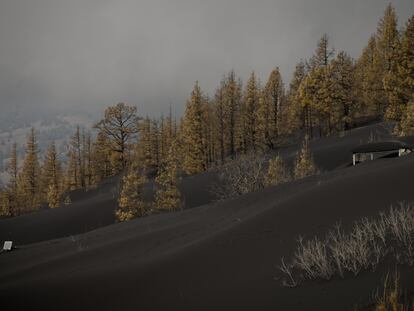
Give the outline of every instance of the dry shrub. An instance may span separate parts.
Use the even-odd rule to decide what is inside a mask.
[[[365,218],[355,222],[349,234],[344,232],[339,224],[326,235],[325,239],[320,240],[316,237],[306,241],[299,237],[297,249],[291,261],[287,263],[283,260],[280,269],[285,276],[283,283],[287,286],[295,286],[302,279],[329,279],[336,274],[344,277],[346,272],[357,275],[362,271],[370,268],[374,271],[388,254],[399,263],[407,263],[412,266],[414,262],[414,205],[401,203],[397,208],[391,207],[389,213],[385,214],[381,213],[379,217],[371,219]]]
[[[224,166],[220,175],[221,183],[219,186],[215,186],[212,190],[216,197],[221,200],[238,196],[261,189],[265,187],[265,157],[253,154],[249,154],[247,155],[243,155]]]

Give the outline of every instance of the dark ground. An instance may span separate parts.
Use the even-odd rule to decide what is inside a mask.
[[[337,278],[330,281],[306,282],[294,289],[281,287],[274,277],[281,257],[291,257],[298,236],[323,236],[339,220],[345,227],[361,217],[375,216],[400,201],[413,201],[414,154],[399,158],[383,159],[352,167],[350,150],[361,142],[367,142],[373,131],[379,140],[390,136],[383,123],[350,131],[345,137],[329,137],[311,143],[315,161],[324,173],[306,179],[252,193],[233,200],[208,204],[212,199],[208,186],[218,179],[214,172],[183,179],[183,191],[190,208],[179,212],[156,215],[119,224],[113,225],[113,209],[116,203],[113,194],[115,179],[96,190],[74,196],[74,203],[68,207],[44,211],[0,221],[0,242],[10,238],[17,242],[19,248],[12,252],[0,254],[0,300],[5,310],[352,310],[353,304],[369,302],[386,272],[395,270],[393,266],[383,265],[377,272],[365,271],[357,277]],[[414,290],[414,269],[403,267],[401,275],[404,287],[411,294]],[[297,149],[296,145],[279,150],[281,154],[292,159]]]

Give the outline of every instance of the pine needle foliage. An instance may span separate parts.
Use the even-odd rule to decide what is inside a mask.
[[[175,210],[180,209],[182,205],[181,194],[178,188],[179,179],[178,175],[179,171],[179,167],[178,150],[176,141],[173,141],[169,150],[167,157],[157,175],[156,180],[155,180],[158,186],[158,189],[156,193],[156,200],[155,204],[157,210]]]
[[[291,180],[291,177],[289,172],[282,158],[279,155],[274,158],[269,160],[269,164],[266,176],[265,177],[265,185],[268,186],[273,186],[285,183]]]
[[[143,175],[139,169],[134,168],[130,168],[125,176],[124,175],[121,193],[118,202],[118,208],[115,213],[117,220],[121,222],[130,220],[134,218],[144,216],[147,211],[147,205],[143,199],[143,188],[147,180],[144,173]]]
[[[296,179],[300,179],[316,174],[318,170],[317,169],[312,156],[309,146],[309,140],[307,136],[306,136],[303,142],[302,147],[296,159],[295,167],[294,168],[294,178]]]

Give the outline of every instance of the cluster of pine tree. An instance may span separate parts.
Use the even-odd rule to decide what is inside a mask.
[[[91,134],[86,134],[78,128],[68,144],[67,161],[63,161],[63,156],[59,154],[53,141],[47,149],[42,160],[40,158],[35,129],[31,129],[26,142],[26,149],[23,163],[19,166],[16,142],[12,147],[8,169],[9,175],[9,181],[5,188],[0,192],[1,214],[9,216],[13,216],[35,210],[46,204],[51,208],[59,207],[61,203],[70,204],[70,197],[66,195],[69,191],[77,189],[90,189],[102,180],[111,176],[117,172],[111,166],[108,160],[110,153],[109,147],[98,133],[96,141],[92,141]]]
[[[377,33],[371,37],[361,56],[355,62],[344,50],[335,55],[334,49],[330,48],[328,36],[324,35],[320,40],[314,56],[307,62],[300,62],[296,67],[288,94],[290,125],[294,128],[303,128],[312,139],[317,132],[320,136],[328,135],[334,131],[345,130],[351,127],[355,121],[361,118],[375,118],[396,121],[397,125],[396,129],[398,134],[407,134],[412,133],[412,117],[410,113],[413,101],[414,81],[414,16],[410,18],[402,31],[398,30],[397,16],[393,7],[389,5],[386,9],[378,25]]]
[[[170,115],[159,119],[141,118],[137,115],[137,109],[122,103],[106,109],[102,120],[95,125],[96,136],[77,129],[68,145],[67,163],[62,163],[53,144],[49,148],[43,164],[39,164],[37,145],[34,129],[29,135],[24,162],[19,170],[15,145],[12,151],[9,170],[10,180],[6,188],[0,192],[3,214],[14,215],[37,208],[46,201],[51,208],[71,200],[66,194],[74,189],[89,189],[105,179],[122,172],[124,176],[117,214],[119,220],[126,220],[158,210],[179,208],[183,205],[178,185],[180,174],[197,174],[245,154],[262,152],[269,149],[275,149],[294,132],[303,132],[310,139],[349,129],[363,119],[375,118],[396,121],[396,133],[403,135],[414,134],[414,16],[409,19],[403,30],[398,30],[397,16],[393,7],[389,5],[379,23],[377,31],[369,40],[360,57],[354,61],[345,51],[336,52],[331,46],[327,35],[322,36],[312,57],[297,64],[289,88],[285,88],[279,69],[274,68],[265,84],[261,83],[253,71],[244,86],[233,70],[223,76],[213,97],[209,97],[196,82],[186,105],[185,113],[178,124]],[[306,139],[295,166],[294,177],[300,178],[315,172]],[[270,162],[268,176],[264,182],[268,185],[280,183],[289,179],[281,159],[277,158]],[[147,180],[155,175],[156,193],[154,203],[144,203],[144,186]]]

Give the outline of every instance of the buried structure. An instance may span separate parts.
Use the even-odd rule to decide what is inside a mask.
[[[353,160],[353,165],[363,162],[367,160],[372,160],[380,158],[399,157],[407,154],[412,152],[412,147],[404,142],[398,141],[384,141],[382,142],[376,142],[364,144],[358,146],[352,150]]]

